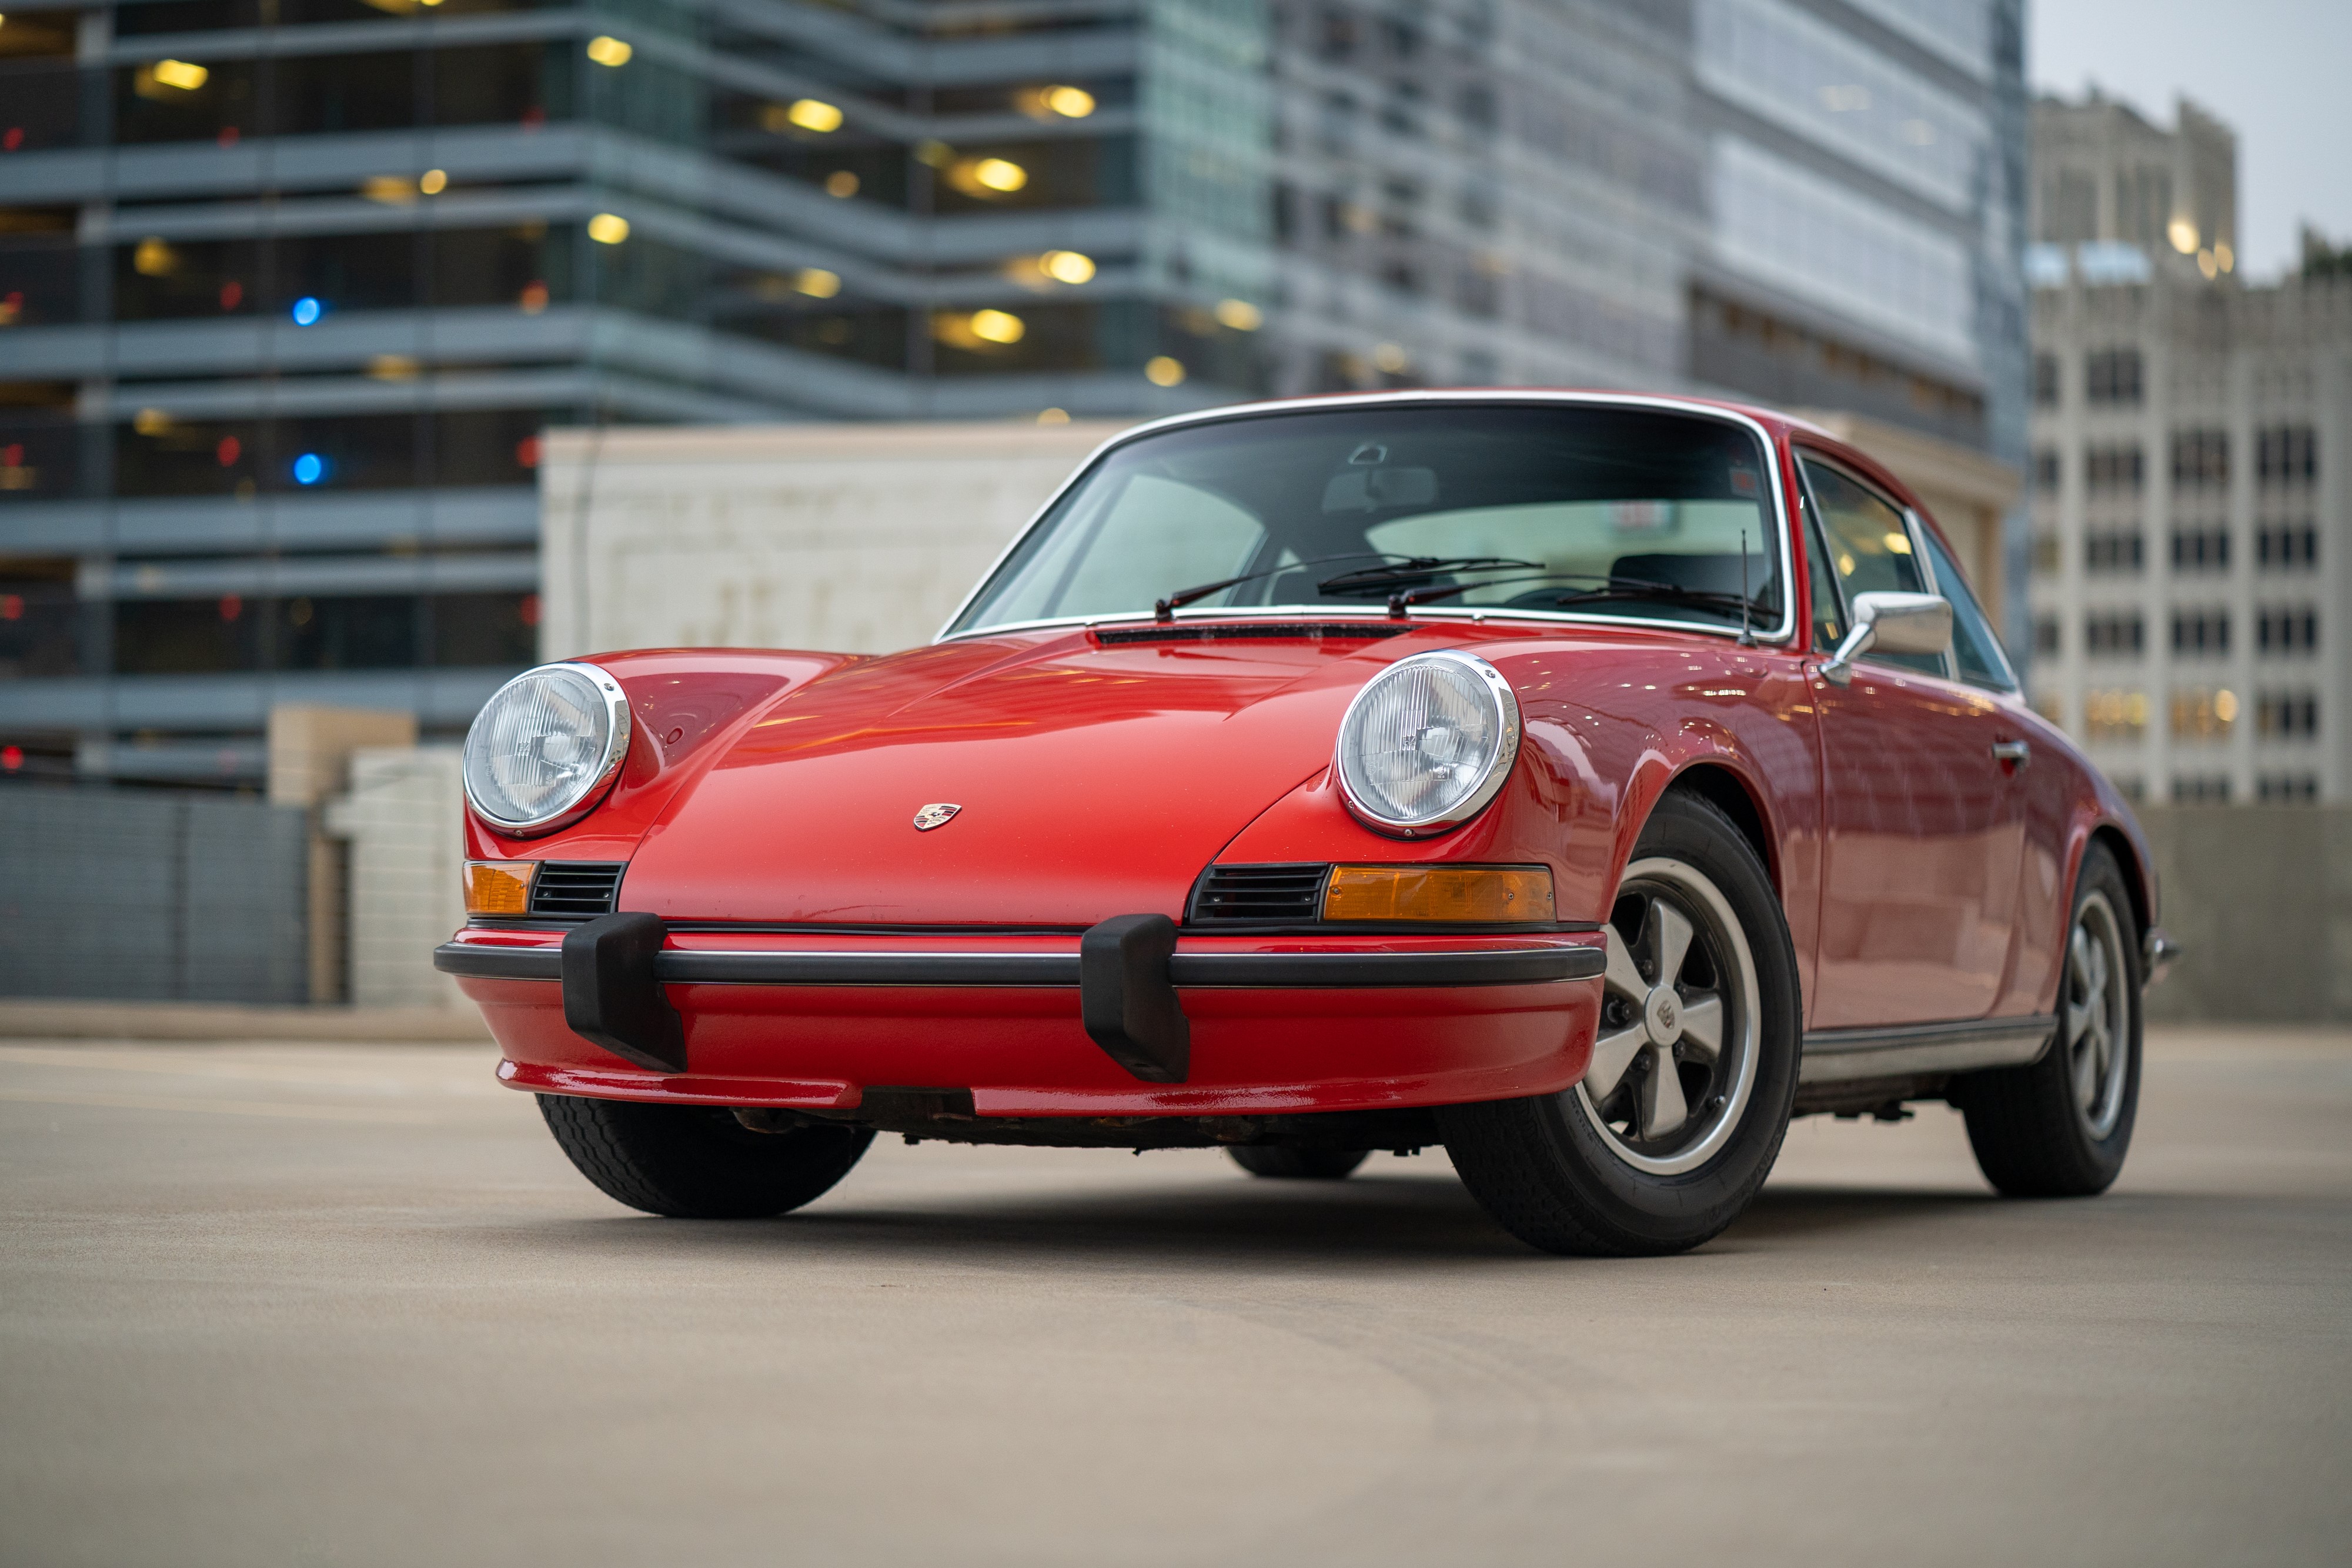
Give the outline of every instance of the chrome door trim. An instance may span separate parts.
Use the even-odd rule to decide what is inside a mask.
[[[1801,1084],[1832,1082],[1922,1073],[2027,1065],[2040,1058],[2056,1035],[2058,1020],[2053,1014],[2015,1018],[1966,1020],[1885,1028],[1813,1030],[1804,1036],[1799,1079]]]

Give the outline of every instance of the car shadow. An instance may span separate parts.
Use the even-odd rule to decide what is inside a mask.
[[[1030,1195],[861,1201],[853,1186],[797,1214],[760,1221],[664,1220],[625,1213],[530,1226],[532,1236],[554,1244],[656,1255],[793,1253],[886,1262],[1171,1267],[1296,1265],[1536,1264],[1558,1262],[1520,1244],[1484,1213],[1449,1172],[1366,1176],[1342,1183],[1211,1181],[1142,1193],[1104,1190]],[[1990,1194],[1818,1186],[1769,1187],[1726,1234],[1690,1257],[1725,1256],[1842,1239],[1873,1228],[1913,1224],[1998,1204]]]

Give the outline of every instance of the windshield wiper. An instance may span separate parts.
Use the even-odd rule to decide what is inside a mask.
[[[1306,560],[1286,562],[1254,572],[1179,590],[1154,602],[1154,622],[1164,623],[1171,622],[1175,610],[1222,591],[1278,574],[1308,567],[1352,559],[1383,559],[1393,552],[1368,551],[1346,553]]]
[[[1584,578],[1603,585],[1596,588],[1563,590],[1552,601],[1562,608],[1586,602],[1664,600],[1718,610],[1727,614],[1763,615],[1777,607],[1763,599],[1642,579],[1570,572],[1543,572],[1531,579],[1507,579],[1423,588],[1391,595],[1391,614],[1401,617],[1409,607],[1454,596],[1472,589],[1503,586],[1515,581]]]
[[[1541,562],[1498,557],[1413,557],[1379,567],[1366,568],[1336,575],[1317,584],[1318,591],[1326,595],[1370,594],[1406,585],[1422,584],[1442,571],[1540,569]],[[1457,586],[1457,591],[1473,585]]]

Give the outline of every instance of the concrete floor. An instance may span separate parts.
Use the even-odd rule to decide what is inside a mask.
[[[877,1146],[844,1186],[797,1218],[735,1226],[654,1221],[614,1207],[569,1170],[527,1100],[494,1086],[482,1048],[6,1042],[0,1062],[0,1563],[53,1564],[1267,1563],[2344,1563],[2352,1547],[2352,1036],[2205,1033],[2155,1041],[2137,1151],[2116,1193],[2084,1203],[1999,1202],[1977,1178],[1958,1118],[1938,1106],[1901,1126],[1800,1123],[1766,1197],[1727,1237],[1692,1257],[1639,1263],[1558,1260],[1525,1252],[1473,1208],[1440,1154],[1378,1161],[1338,1187],[1252,1182],[1217,1156]]]

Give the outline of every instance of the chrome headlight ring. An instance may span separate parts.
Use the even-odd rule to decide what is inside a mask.
[[[1508,681],[1488,662],[1458,650],[1439,650],[1402,658],[1368,681],[1349,706],[1339,727],[1333,764],[1348,809],[1365,825],[1391,837],[1422,838],[1450,831],[1480,813],[1499,792],[1515,761],[1521,737],[1521,713]]]
[[[467,806],[488,825],[507,837],[541,836],[578,820],[599,804],[622,768],[630,742],[631,716],[626,697],[614,676],[591,663],[566,661],[536,666],[509,681],[488,700],[469,728],[464,749],[463,779]]]

